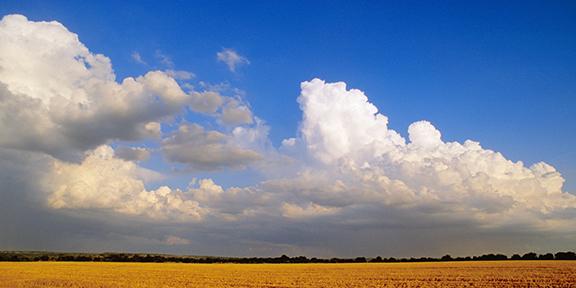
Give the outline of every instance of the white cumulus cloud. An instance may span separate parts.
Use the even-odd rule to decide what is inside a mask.
[[[77,35],[69,31],[58,22],[33,22],[20,15],[4,16],[0,22],[0,96],[0,146],[46,152],[59,157],[93,148],[112,139],[133,140],[159,136],[159,120],[179,111],[187,102],[189,98],[181,89],[173,78],[161,71],[155,71],[136,78],[129,77],[120,82],[116,82],[110,59],[100,54],[91,53],[79,40]]]
[[[404,144],[404,139],[396,132],[387,128],[388,120],[386,116],[378,113],[378,109],[368,101],[367,97],[360,91],[355,89],[346,90],[346,84],[342,82],[334,83],[326,83],[318,78],[301,84],[301,94],[298,100],[303,113],[301,132],[309,150],[313,156],[325,163],[329,163],[345,155],[352,154],[369,148],[375,150],[372,154],[385,152],[374,149],[392,147]]]
[[[417,121],[408,128],[409,142],[387,126],[387,117],[378,113],[378,109],[369,102],[363,92],[354,89],[348,90],[343,82],[327,83],[318,79],[302,83],[302,91],[298,100],[303,111],[301,133],[307,150],[311,157],[320,161],[320,172],[313,172],[319,168],[309,168],[295,180],[279,182],[283,190],[292,190],[301,198],[308,199],[318,204],[345,208],[358,212],[359,207],[379,205],[383,210],[387,207],[426,214],[449,213],[481,223],[479,225],[495,227],[521,223],[544,229],[565,229],[574,223],[567,218],[550,219],[562,214],[573,214],[576,207],[576,196],[562,191],[563,178],[553,167],[543,162],[527,167],[521,162],[510,161],[501,154],[481,147],[479,143],[468,140],[463,143],[443,141],[439,130],[427,121]],[[446,219],[453,217],[446,214]]]
[[[124,160],[116,157],[112,148],[108,146],[101,146],[96,149],[87,153],[86,157],[80,164],[68,163],[56,160],[49,174],[45,177],[46,185],[51,193],[47,200],[48,205],[55,209],[101,209],[113,211],[123,215],[143,216],[155,219],[181,221],[199,221],[209,212],[181,191],[162,186],[154,190],[147,190],[144,183],[160,177],[157,173],[140,167],[133,162]]]
[[[227,102],[223,108],[221,114],[220,119],[224,124],[231,125],[238,125],[249,124],[253,123],[253,118],[251,110],[246,105],[235,99],[229,98]]]
[[[202,113],[211,114],[215,113],[222,105],[225,98],[217,92],[213,91],[207,91],[203,92],[191,92],[191,109],[196,112]]]

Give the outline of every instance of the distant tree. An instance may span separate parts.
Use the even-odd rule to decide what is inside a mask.
[[[307,263],[308,261],[308,259],[304,256],[297,256],[299,257],[295,257],[291,259],[292,261],[290,262],[295,263]]]
[[[486,254],[479,256],[454,258],[448,254],[440,258],[423,257],[417,258],[413,257],[409,258],[385,258],[378,256],[369,260],[365,257],[349,258],[334,258],[330,259],[314,258],[309,259],[304,256],[291,257],[284,255],[275,258],[269,257],[233,258],[182,256],[158,255],[151,254],[111,253],[92,254],[86,253],[48,253],[9,251],[0,251],[0,261],[87,261],[110,262],[154,262],[158,263],[162,262],[183,263],[354,263],[375,262],[425,262],[448,261],[471,261],[469,260],[482,261],[507,260],[508,256],[501,254]],[[522,255],[515,254],[509,259],[514,260],[576,260],[576,253],[572,252],[559,252],[555,254],[549,253],[539,255],[533,252]]]
[[[383,260],[381,256],[378,256],[370,260],[370,262],[383,262]]]
[[[555,254],[555,259],[558,260],[576,260],[576,253],[572,252],[559,252]]]
[[[495,257],[496,259],[494,260],[508,260],[508,257],[506,255],[502,254],[496,254]]]
[[[452,261],[453,259],[451,256],[447,254],[447,255],[442,256],[440,260],[443,261]]]
[[[538,258],[536,253],[532,252],[528,253],[527,253],[522,256],[522,260],[537,260]]]
[[[539,255],[538,259],[543,260],[554,260],[554,255],[552,253],[549,253],[545,254]]]

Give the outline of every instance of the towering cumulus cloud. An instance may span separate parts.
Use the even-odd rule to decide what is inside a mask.
[[[354,154],[374,145],[381,147],[392,147],[398,145],[402,145],[404,140],[395,132],[387,128],[388,118],[378,113],[378,109],[368,101],[367,97],[360,91],[355,89],[347,91],[346,84],[342,82],[327,84],[317,78],[301,85],[302,91],[298,101],[303,112],[303,120],[301,131],[310,152],[321,161],[329,163],[343,156]]]
[[[380,203],[383,210],[392,205],[417,213],[433,214],[450,212],[457,218],[467,218],[483,226],[498,226],[522,223],[543,229],[565,229],[574,224],[571,217],[576,207],[576,196],[561,191],[564,180],[552,166],[542,162],[527,167],[521,162],[512,162],[499,153],[481,147],[479,143],[468,140],[463,143],[443,141],[439,130],[427,121],[419,121],[408,126],[409,142],[387,127],[388,121],[360,90],[347,90],[345,83],[326,83],[318,78],[302,84],[302,91],[299,100],[304,116],[301,126],[302,139],[310,155],[324,165],[321,171],[332,171],[325,179],[331,179],[316,193],[304,193],[305,197],[322,205],[337,203],[356,210],[359,205],[372,205]],[[319,177],[310,177],[303,173],[303,180],[293,189],[306,192],[305,182],[318,181]]]

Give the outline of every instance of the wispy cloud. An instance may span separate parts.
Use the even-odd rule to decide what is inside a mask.
[[[217,58],[218,61],[222,62],[227,65],[229,70],[232,72],[236,72],[237,68],[243,65],[246,65],[250,63],[248,59],[245,57],[237,53],[235,50],[226,48],[216,54]]]
[[[156,49],[155,56],[162,65],[171,69],[174,67],[174,63],[172,60],[172,58],[161,51]]]
[[[143,59],[140,53],[136,51],[133,51],[131,55],[132,60],[139,64],[148,65]]]
[[[180,80],[190,80],[194,78],[195,76],[195,74],[191,72],[183,70],[174,70],[170,69],[165,71],[167,75],[175,79]]]

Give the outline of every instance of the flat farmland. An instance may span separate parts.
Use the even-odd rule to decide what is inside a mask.
[[[111,263],[89,262],[0,262],[0,287],[83,287],[87,288],[98,287],[576,287],[576,261],[488,261],[484,262],[392,263],[317,264],[187,264],[165,263]]]

